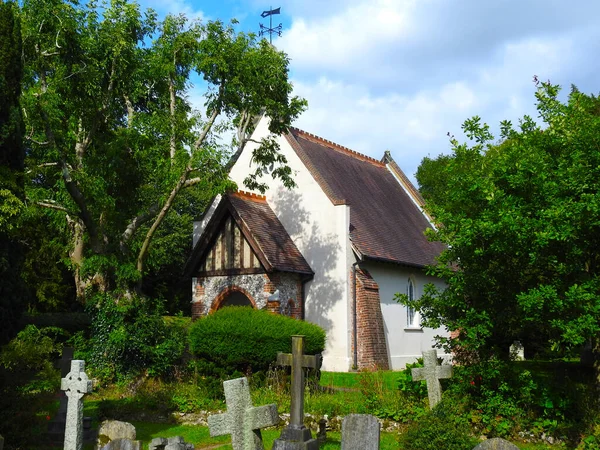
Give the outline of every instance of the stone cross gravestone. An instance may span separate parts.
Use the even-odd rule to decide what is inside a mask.
[[[291,366],[291,399],[290,424],[283,429],[279,439],[275,440],[272,450],[311,450],[319,448],[319,442],[312,438],[311,431],[304,426],[304,367],[317,369],[321,366],[321,355],[304,355],[304,336],[292,336],[292,354],[277,353],[277,364],[283,366]]]
[[[379,450],[380,440],[380,433],[381,425],[377,418],[371,415],[363,414],[350,414],[345,417],[342,424],[342,435],[341,450]]]
[[[65,391],[68,401],[65,433],[64,446],[64,450],[81,450],[83,442],[83,403],[82,398],[84,394],[92,392],[92,382],[87,376],[84,371],[85,367],[85,362],[81,360],[71,360],[71,371],[61,380],[61,390]]]
[[[223,381],[227,408],[227,413],[209,416],[208,421],[210,435],[214,437],[231,433],[232,445],[234,450],[264,450],[260,429],[278,424],[279,418],[276,405],[272,404],[253,408],[247,377]]]
[[[425,380],[427,383],[427,387],[430,409],[434,408],[441,400],[442,392],[441,385],[438,379],[449,378],[452,376],[452,366],[448,365],[437,365],[437,350],[428,350],[423,352],[423,356],[424,368],[413,368],[411,371],[413,381],[418,381]]]

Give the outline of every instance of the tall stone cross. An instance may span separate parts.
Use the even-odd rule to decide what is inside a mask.
[[[321,355],[304,355],[304,336],[292,336],[292,354],[277,353],[277,364],[283,366],[291,366],[291,400],[290,423],[282,431],[280,438],[275,441],[273,446],[273,450],[310,450],[319,448],[319,444],[317,440],[312,438],[311,431],[304,426],[304,374],[303,367],[318,369],[321,363]]]
[[[83,442],[83,426],[82,422],[83,416],[83,403],[82,399],[83,395],[92,391],[92,382],[88,377],[84,371],[85,367],[85,362],[81,360],[71,360],[71,371],[61,380],[61,390],[65,391],[68,401],[65,431],[64,446],[64,450],[81,450]]]
[[[424,368],[413,368],[411,371],[413,381],[418,381],[425,380],[427,383],[427,388],[430,408],[433,409],[435,405],[441,401],[442,391],[439,379],[446,378],[450,378],[452,375],[452,365],[437,365],[437,350],[428,350],[423,352],[423,356]]]
[[[233,450],[264,450],[260,429],[278,424],[279,418],[276,405],[272,404],[253,408],[247,378],[244,377],[223,382],[227,407],[227,413],[215,415],[207,417],[211,437],[231,434]]]

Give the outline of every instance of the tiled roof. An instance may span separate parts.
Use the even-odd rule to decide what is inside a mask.
[[[241,192],[227,194],[226,198],[234,208],[234,218],[236,214],[243,224],[241,227],[245,234],[249,233],[251,238],[258,247],[259,252],[263,255],[267,262],[266,270],[274,270],[301,273],[309,275],[314,275],[312,270],[263,196]]]
[[[298,129],[291,128],[286,138],[333,204],[348,204],[350,208],[350,237],[353,244],[363,257],[420,267],[435,263],[435,259],[444,248],[440,242],[429,242],[423,233],[430,225],[420,208],[416,205],[384,163]],[[416,190],[404,175],[403,183],[408,182],[411,188]],[[394,164],[395,171],[400,169]]]

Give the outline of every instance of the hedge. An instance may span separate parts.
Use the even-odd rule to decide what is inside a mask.
[[[261,310],[256,310],[249,307],[225,307],[195,322],[190,329],[190,350],[195,356],[211,365],[231,372],[236,371],[247,373],[267,370],[276,360],[278,352],[291,353],[291,335],[305,335],[305,354],[321,354],[325,345],[325,331],[317,325]]]

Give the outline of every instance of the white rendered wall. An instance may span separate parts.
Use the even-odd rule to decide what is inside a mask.
[[[265,194],[269,204],[284,226],[292,239],[315,273],[314,278],[305,284],[305,319],[323,327],[327,334],[326,348],[324,353],[323,370],[332,371],[348,371],[351,364],[349,348],[348,329],[348,311],[347,254],[348,249],[347,234],[349,227],[349,208],[345,205],[333,205],[301,161],[284,137],[280,137],[279,142],[282,152],[288,160],[297,188],[289,190],[269,176],[262,180],[269,184],[269,189]],[[255,169],[251,163],[251,153],[256,144],[250,142],[230,172],[231,179],[237,183],[239,189],[248,190],[243,184],[243,179]],[[253,137],[256,141],[268,134],[267,121],[264,117],[259,123]]]
[[[444,283],[435,277],[427,276],[422,270],[392,264],[376,263],[364,263],[360,266],[367,269],[378,284],[385,331],[389,354],[390,368],[396,370],[403,369],[406,363],[411,363],[421,356],[422,351],[432,349],[435,335],[449,336],[446,329],[411,328],[407,326],[407,311],[406,306],[397,303],[394,299],[396,293],[406,293],[409,277],[413,279],[415,299],[421,295],[425,284],[431,283],[440,288],[444,288]],[[438,356],[448,360],[450,355],[443,354],[443,350],[438,350]]]

